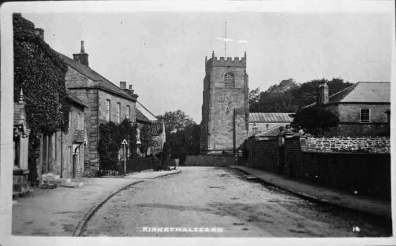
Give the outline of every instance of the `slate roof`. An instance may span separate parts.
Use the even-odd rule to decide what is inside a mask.
[[[329,97],[329,103],[390,103],[391,97],[390,99],[391,90],[389,82],[358,82],[353,85],[346,88],[330,96]],[[314,103],[304,107],[309,107],[317,104]]]
[[[255,135],[256,136],[278,136],[280,133],[279,127],[284,125],[280,124],[278,125],[276,125],[267,130],[266,130]]]
[[[137,122],[150,123],[151,121],[143,115],[141,111],[137,109],[136,110],[136,118]]]
[[[138,114],[141,121],[149,122],[158,121],[158,117],[157,119],[154,114],[153,114],[145,107],[139,102],[137,100],[136,105],[137,112],[136,116],[138,120]]]
[[[255,123],[253,122],[260,123],[289,123],[293,121],[293,118],[289,115],[294,113],[249,113],[249,123]]]
[[[58,52],[57,52],[60,57],[65,61],[65,63],[80,73],[84,75],[90,79],[95,82],[95,85],[90,87],[94,88],[97,88],[107,90],[125,98],[134,101],[136,101],[136,97],[133,97],[108,80],[92,69]]]
[[[359,82],[329,97],[329,103],[343,102],[344,103],[349,102],[380,103],[390,103],[390,96],[391,92],[390,83],[388,82]]]
[[[67,90],[66,92],[67,96],[67,98],[75,103],[88,108],[89,106],[80,100],[80,99],[76,97]]]

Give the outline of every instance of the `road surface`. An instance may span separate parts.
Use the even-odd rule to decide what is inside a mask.
[[[116,195],[100,208],[87,224],[82,236],[137,236],[150,237],[154,236],[167,237],[378,237],[391,236],[391,222],[374,217],[327,205],[319,204],[301,198],[272,186],[267,186],[250,176],[240,171],[229,168],[211,167],[182,167],[182,173],[148,181],[132,186]]]

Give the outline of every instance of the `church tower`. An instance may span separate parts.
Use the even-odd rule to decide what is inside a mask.
[[[225,58],[223,57],[218,58],[214,56],[214,52],[212,52],[212,56],[209,60],[205,56],[205,72],[203,97],[200,147],[202,153],[220,153],[224,151],[234,151],[247,139],[249,110],[248,93],[249,93],[248,84],[248,76],[246,72],[246,51],[243,58],[235,57],[234,59],[230,57]]]

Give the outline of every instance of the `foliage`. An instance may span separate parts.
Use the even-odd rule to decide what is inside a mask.
[[[152,136],[150,132],[150,125],[146,124],[144,124],[141,130],[140,135],[141,144],[140,151],[143,153],[145,153],[148,149],[154,145],[154,141]]]
[[[195,123],[190,117],[180,110],[172,112],[166,112],[163,117],[165,122],[166,136],[167,141],[171,147],[171,152],[172,158],[179,158],[182,163],[185,157],[185,156],[191,154],[191,155],[198,154],[200,150],[199,143],[200,145],[200,126]]]
[[[302,130],[306,133],[311,134],[315,136],[324,136],[325,131],[330,130],[330,129],[338,126],[339,120],[338,116],[333,113],[329,110],[327,110],[320,105],[310,107],[301,109],[295,114],[292,124],[291,122],[291,127],[296,131]]]
[[[301,84],[299,87],[292,91],[292,96],[294,99],[295,103],[298,107],[298,109],[316,102],[317,94],[318,83],[321,82],[326,82],[329,88],[329,96],[330,96],[342,90],[343,89],[352,85],[352,83],[348,82],[344,82],[343,79],[339,78],[334,78],[330,81],[326,80],[327,79],[314,80]]]
[[[20,90],[23,89],[26,105],[27,121],[31,130],[30,136],[28,160],[29,168],[29,181],[34,182],[37,178],[37,159],[39,155],[40,139],[40,134],[51,134],[60,129],[66,130],[68,125],[68,116],[70,109],[70,105],[67,99],[65,83],[65,78],[67,70],[67,66],[55,52],[46,44],[42,38],[35,34],[33,23],[25,19],[21,15],[13,14],[13,35],[14,51],[14,101],[18,101]]]
[[[176,110],[178,111],[170,112],[166,112],[164,116],[163,116],[165,124],[165,126],[166,138],[169,139],[171,133],[174,133],[178,131],[182,130],[187,126],[195,123],[190,117],[180,110]]]
[[[122,141],[127,138],[128,142],[128,146],[130,155],[129,158],[136,158],[136,124],[134,127],[128,119],[126,119],[120,124],[116,124],[112,122],[101,124],[99,128],[100,139],[99,142],[98,151],[100,159],[100,170],[117,170],[118,156],[119,152],[123,146],[122,145]]]
[[[351,85],[353,83],[345,82],[340,78],[334,78],[329,81],[325,79],[315,80],[309,81],[298,85],[293,79],[283,80],[278,85],[274,85],[264,92],[259,92],[259,87],[249,92],[249,106],[251,112],[295,112],[303,107],[316,102],[318,82],[325,81],[329,87],[329,96],[334,94]]]
[[[291,91],[298,86],[293,79],[287,79],[289,80],[284,80],[279,83],[279,85],[274,85],[270,87],[267,91],[257,94],[258,88],[250,92],[250,100],[249,102],[250,112],[292,112],[297,110],[297,107],[293,103],[293,99],[291,95]]]

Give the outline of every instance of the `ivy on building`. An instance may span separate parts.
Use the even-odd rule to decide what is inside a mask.
[[[131,159],[136,158],[136,130],[137,126],[132,124],[129,120],[125,119],[121,124],[116,124],[112,122],[101,124],[99,128],[99,143],[98,150],[100,161],[100,170],[112,170],[116,171],[119,160],[119,152],[122,151],[122,142],[125,138],[128,142],[128,150],[129,155],[128,158]]]
[[[30,172],[29,179],[31,182],[35,182],[37,178],[37,161],[39,154],[41,134],[51,134],[60,129],[66,130],[68,125],[68,116],[70,109],[70,105],[67,100],[65,82],[65,78],[67,70],[67,66],[54,50],[51,49],[40,36],[35,33],[35,27],[33,23],[25,19],[19,14],[13,14],[13,33],[14,55],[14,101],[18,101],[20,90],[23,89],[24,97],[26,104],[27,121],[31,130],[29,144],[28,164]]]
[[[140,133],[141,145],[140,150],[142,153],[146,153],[149,148],[153,146],[154,146],[154,142],[152,134],[150,132],[150,125],[148,124],[144,124],[142,128]]]

